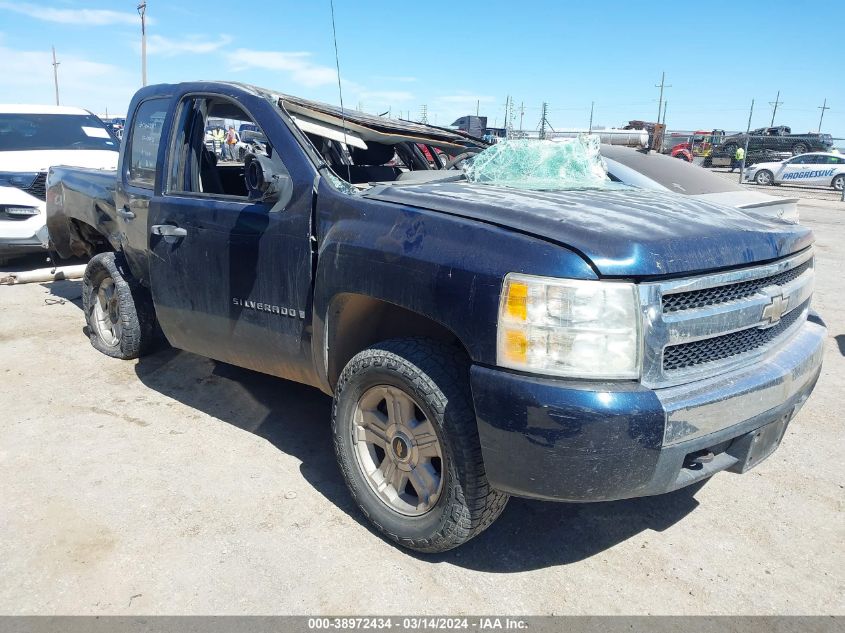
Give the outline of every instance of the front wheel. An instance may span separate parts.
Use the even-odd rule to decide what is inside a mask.
[[[792,148],[792,155],[798,155],[803,154],[808,152],[808,146],[803,143],[796,143]]]
[[[832,181],[832,187],[837,191],[842,191],[845,187],[845,174],[838,174]]]
[[[83,309],[87,322],[89,338],[93,347],[104,354],[115,358],[132,359],[139,357],[150,349],[156,332],[154,310],[149,292],[133,279],[121,254],[107,252],[95,256],[88,262],[83,278]]]
[[[771,171],[765,170],[759,170],[755,176],[754,181],[759,185],[769,185],[773,184],[773,175]]]
[[[347,486],[360,509],[382,534],[407,548],[426,553],[442,552],[461,545],[487,528],[504,509],[509,496],[492,489],[486,478],[468,384],[468,363],[464,356],[450,347],[425,339],[400,339],[383,342],[357,354],[343,370],[336,389],[332,419],[336,455]]]

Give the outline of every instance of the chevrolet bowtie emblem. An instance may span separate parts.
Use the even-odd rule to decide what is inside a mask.
[[[762,320],[768,322],[762,327],[770,327],[779,323],[789,304],[789,297],[784,298],[782,294],[780,293],[771,297],[770,303],[765,306],[762,313]]]

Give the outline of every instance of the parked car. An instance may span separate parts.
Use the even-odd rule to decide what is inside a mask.
[[[386,538],[423,553],[448,550],[479,534],[500,515],[510,495],[565,501],[599,501],[665,493],[704,479],[720,471],[745,472],[773,453],[819,377],[827,328],[811,310],[814,273],[813,235],[807,227],[767,219],[685,196],[616,185],[540,191],[468,182],[460,169],[431,169],[417,142],[456,156],[484,145],[458,132],[368,115],[240,84],[201,82],[145,87],[133,97],[118,171],[109,173],[56,166],[48,177],[49,239],[59,254],[93,253],[83,280],[83,309],[92,346],[109,356],[127,359],[149,352],[158,328],[174,347],[320,388],[334,398],[331,425],[340,472],[361,511]],[[202,139],[206,115],[254,122],[268,138],[273,153],[235,166],[208,161]],[[387,164],[397,154],[406,170]]]
[[[732,156],[738,147],[745,147],[747,138],[749,153],[759,150],[770,150],[776,152],[788,152],[794,155],[802,154],[812,151],[829,151],[833,146],[832,136],[828,134],[809,133],[805,134],[792,134],[789,126],[777,126],[752,130],[748,135],[743,133],[726,136],[714,153],[725,154]]]
[[[743,175],[744,180],[751,181],[761,185],[777,185],[783,183],[831,187],[838,191],[842,191],[845,184],[845,156],[834,153],[809,153],[776,162],[769,162],[756,164],[746,169]]]
[[[243,161],[248,153],[258,153],[268,155],[268,142],[266,137],[261,131],[253,130],[246,130],[240,133],[240,139],[236,146],[236,150],[239,160]]]
[[[675,160],[668,156],[651,152],[645,152],[625,147],[602,145],[601,152],[607,165],[608,174],[615,180],[634,186],[657,191],[670,191],[705,201],[732,207],[754,214],[794,222],[799,221],[798,199],[767,195],[757,191],[751,191],[732,180],[728,180],[705,169]]]
[[[119,143],[98,117],[83,109],[70,107],[30,105],[0,105],[0,263],[17,256],[35,252],[43,252],[47,245],[45,197],[47,170],[54,165],[65,165],[114,170],[117,164]]]

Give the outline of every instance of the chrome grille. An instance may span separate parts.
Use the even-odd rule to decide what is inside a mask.
[[[665,387],[713,376],[757,361],[795,333],[806,319],[812,296],[814,276],[814,262],[812,248],[801,253],[765,265],[671,281],[640,284],[640,298],[644,317],[643,330],[643,385],[654,388]]]
[[[719,304],[752,296],[762,288],[773,285],[783,285],[797,278],[813,265],[811,259],[793,269],[778,274],[750,281],[740,282],[718,287],[666,295],[662,300],[663,312],[667,313]]]
[[[663,359],[663,370],[668,371],[676,370],[721,360],[746,353],[770,343],[795,323],[807,306],[803,305],[798,309],[793,310],[787,314],[774,326],[766,329],[752,328],[690,343],[669,346],[665,349]]]

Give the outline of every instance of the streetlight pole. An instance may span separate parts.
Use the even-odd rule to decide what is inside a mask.
[[[58,83],[57,68],[59,64],[56,59],[55,47],[52,47],[52,56],[53,60],[52,64],[54,73],[55,99],[57,107],[59,104],[59,90]]]
[[[136,7],[141,18],[141,45],[142,67],[142,86],[147,86],[146,51],[145,17],[147,2],[144,0]]]

